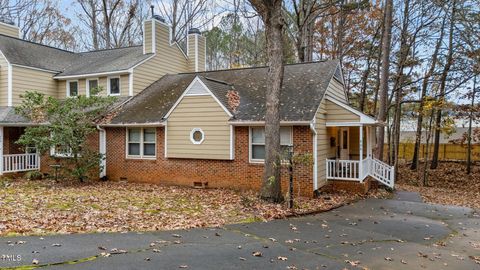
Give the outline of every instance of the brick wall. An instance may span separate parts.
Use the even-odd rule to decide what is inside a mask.
[[[107,177],[111,180],[119,180],[124,179],[128,181],[154,183],[172,185],[185,185],[192,186],[194,181],[207,182],[209,187],[223,187],[237,189],[247,189],[260,190],[263,172],[263,164],[253,164],[249,162],[248,127],[235,127],[235,160],[225,160],[177,159],[164,157],[164,128],[160,126],[157,130],[157,160],[127,159],[125,150],[126,146],[125,128],[107,128]],[[294,179],[294,195],[313,196],[313,164],[295,166]],[[312,134],[308,126],[293,127],[294,152],[299,153],[313,153]],[[287,168],[282,168],[282,191],[286,194],[288,183]]]

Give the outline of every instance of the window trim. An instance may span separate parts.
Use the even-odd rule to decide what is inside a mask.
[[[249,149],[249,163],[258,164],[264,164],[265,160],[263,159],[254,159],[252,156],[253,152],[252,149],[252,145],[265,145],[265,142],[264,144],[256,143],[255,144],[253,143],[252,130],[254,128],[262,128],[260,127],[266,128],[263,126],[249,126],[249,137],[248,141]],[[294,145],[293,140],[293,126],[280,126],[283,127],[288,127],[290,130],[290,144],[283,146],[292,146]]]
[[[137,159],[156,160],[157,158],[157,128],[153,127],[127,127],[125,130],[125,155],[126,159]],[[129,129],[140,129],[140,142],[139,140],[140,148],[140,154],[138,155],[129,155],[129,147],[128,149],[129,143]],[[154,142],[145,142],[148,143],[153,143],[155,146],[155,155],[153,156],[147,155],[146,157],[144,154],[144,130],[147,129],[153,129],[155,132],[155,138]]]
[[[110,76],[108,77],[107,78],[107,95],[112,96],[120,96],[121,94],[121,76]],[[119,83],[119,93],[111,93],[111,79],[118,79]]]
[[[79,81],[78,79],[76,80],[67,80],[66,83],[66,97],[75,97],[79,96]],[[72,82],[76,82],[77,84],[77,95],[75,96],[70,95],[70,83]]]
[[[72,152],[71,149],[70,147],[68,152],[60,153],[57,152],[57,148],[56,146],[52,146],[50,149],[50,156],[58,158],[72,158],[74,157]]]
[[[202,144],[205,139],[205,135],[204,131],[200,128],[193,128],[190,133],[190,140],[193,144],[197,145]],[[195,132],[199,131],[202,135],[202,139],[199,141],[194,140],[193,136]]]
[[[89,97],[90,97],[90,91],[89,82],[92,81],[97,81],[97,87],[100,87],[99,80],[99,78],[97,77],[95,78],[87,78],[86,81],[86,96]]]

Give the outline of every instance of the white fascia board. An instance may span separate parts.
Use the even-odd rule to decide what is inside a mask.
[[[263,126],[265,125],[265,121],[229,121],[230,125],[235,126]],[[280,121],[280,125],[283,126],[307,126],[311,125],[312,121]]]
[[[7,106],[13,106],[13,74],[12,65],[10,64],[8,64],[7,77]]]
[[[152,123],[129,123],[111,124],[100,124],[97,126],[102,127],[160,127],[165,126],[165,122],[154,122]]]
[[[194,78],[194,79],[182,94],[180,97],[171,108],[167,113],[164,118],[167,119],[170,115],[183,99],[193,85],[197,82],[199,82],[209,93],[214,99],[222,108],[227,114],[230,117],[234,116],[227,110],[227,109],[218,99],[202,81],[197,77]]]
[[[77,75],[57,76],[52,77],[55,79],[63,79],[82,78],[92,77],[107,76],[119,75],[128,74],[130,71],[130,69],[126,69],[128,70],[122,70],[106,72],[97,73],[81,74]]]
[[[129,96],[133,96],[134,95],[133,86],[133,68],[130,69],[128,80],[129,78],[129,92],[128,90]]]
[[[61,72],[57,71],[45,69],[34,67],[22,65],[16,64],[12,64],[10,65],[15,66],[17,67],[29,69],[41,71],[51,73],[57,74]]]

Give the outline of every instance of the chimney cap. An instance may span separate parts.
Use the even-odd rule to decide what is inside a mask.
[[[152,18],[161,22],[164,23],[166,22],[164,18],[161,16],[156,14],[152,16]]]
[[[188,32],[188,34],[197,34],[201,35],[201,31],[197,28],[190,28]]]

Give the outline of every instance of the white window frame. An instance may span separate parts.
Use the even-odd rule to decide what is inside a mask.
[[[249,129],[249,162],[252,163],[262,163],[262,164],[266,161],[263,159],[256,159],[252,158],[253,151],[252,150],[252,145],[265,145],[265,143],[262,144],[258,143],[253,143],[252,129],[255,128],[266,128],[263,126],[250,126]],[[290,144],[286,145],[282,145],[284,146],[288,146],[292,147],[293,145],[293,126],[282,126],[282,128],[289,128],[290,130]]]
[[[200,128],[193,128],[190,133],[190,141],[194,144],[199,145],[197,144],[202,144],[205,139],[205,135],[204,131]],[[202,139],[199,141],[194,140],[194,137],[193,136],[195,132],[199,131],[202,135]]]
[[[121,94],[121,77],[119,76],[111,76],[107,77],[107,94],[110,96],[120,96]],[[111,93],[111,84],[110,80],[113,79],[118,79],[119,83],[119,93]]]
[[[60,153],[57,152],[57,148],[56,146],[52,146],[50,150],[50,155],[54,157],[65,158],[73,158],[73,154],[71,150],[70,148],[69,151],[64,152]]]
[[[149,128],[145,127],[133,127],[129,128],[127,127],[125,131],[126,131],[125,135],[126,141],[125,139],[126,145],[125,152],[127,160],[128,159],[144,159],[155,160],[157,157],[157,129],[154,127]],[[140,139],[139,143],[140,145],[140,154],[138,155],[129,155],[129,129],[140,129]],[[153,129],[155,132],[155,141],[153,142],[146,142],[149,143],[154,143],[155,147],[155,154],[154,156],[144,155],[144,142],[145,144],[144,137],[144,130],[146,129]]]
[[[97,87],[100,87],[99,80],[99,78],[87,78],[86,81],[86,96],[89,97],[91,93],[90,94],[90,89],[89,82],[92,81],[97,81]]]
[[[69,97],[75,97],[79,96],[80,92],[79,85],[79,80],[67,80],[66,83],[66,96]],[[75,96],[71,96],[70,93],[70,83],[72,82],[76,82],[77,84],[77,95]]]

